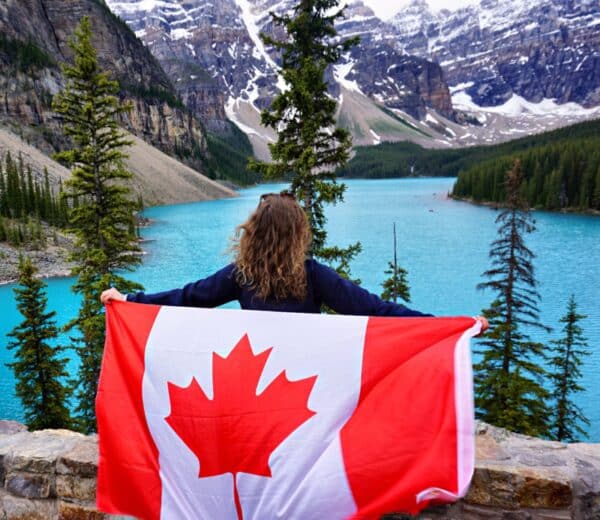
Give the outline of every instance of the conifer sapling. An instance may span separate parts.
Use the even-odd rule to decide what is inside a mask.
[[[580,408],[572,402],[572,396],[585,390],[577,382],[581,377],[582,357],[589,354],[587,341],[583,335],[583,330],[578,323],[587,317],[578,313],[575,297],[571,295],[568,304],[566,315],[561,318],[560,322],[564,324],[562,338],[551,342],[553,346],[550,361],[552,367],[551,378],[553,384],[552,394],[555,404],[551,425],[551,437],[558,441],[574,442],[586,433],[582,426],[590,424]]]
[[[95,430],[95,398],[104,343],[104,313],[99,297],[102,291],[113,285],[127,293],[142,287],[124,278],[120,273],[133,269],[140,263],[139,248],[131,224],[137,206],[126,183],[132,176],[122,163],[125,156],[123,149],[130,143],[118,126],[117,117],[130,109],[118,101],[118,84],[99,68],[96,51],[92,44],[92,31],[89,19],[84,17],[75,32],[75,37],[69,44],[74,53],[74,64],[62,66],[67,82],[65,89],[54,97],[53,109],[62,116],[65,134],[72,139],[72,147],[56,155],[72,167],[72,176],[65,184],[65,196],[71,200],[69,223],[75,236],[75,250],[72,257],[76,264],[73,273],[78,277],[73,289],[83,297],[78,316],[70,325],[78,328],[80,332],[78,351],[81,359],[77,395],[80,401],[77,408],[82,429],[89,432]]]
[[[65,367],[67,360],[58,356],[65,348],[53,345],[59,332],[54,319],[56,313],[46,311],[47,300],[44,281],[36,277],[37,269],[29,258],[21,257],[19,263],[19,284],[14,290],[16,296],[17,308],[25,319],[7,335],[13,339],[8,343],[8,349],[14,350],[14,361],[7,364],[14,372],[16,380],[16,395],[21,400],[25,414],[25,421],[29,428],[33,430],[48,428],[69,428],[72,424],[67,402],[71,392],[61,381],[68,375]]]
[[[549,434],[549,408],[547,402],[549,394],[543,385],[543,379],[547,374],[542,364],[546,357],[545,346],[529,337],[526,328],[536,328],[548,331],[539,321],[538,303],[540,299],[538,292],[533,263],[534,254],[525,244],[524,237],[535,230],[534,223],[527,206],[520,195],[521,177],[521,165],[517,159],[506,175],[505,185],[507,206],[497,217],[498,237],[492,244],[489,255],[493,266],[482,275],[489,280],[480,284],[477,288],[490,290],[495,294],[493,302],[483,313],[489,322],[489,329],[479,343],[484,347],[475,351],[483,357],[475,366],[475,396],[478,416],[485,421],[513,431],[530,435],[545,436]]]

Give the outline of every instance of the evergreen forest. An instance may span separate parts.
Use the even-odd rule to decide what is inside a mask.
[[[503,204],[506,198],[503,182],[504,174],[516,157],[521,159],[524,177],[521,187],[521,195],[531,207],[539,209],[558,210],[569,209],[581,211],[600,210],[600,135],[583,139],[566,139],[562,141],[534,147],[526,151],[481,162],[459,173],[452,195],[458,198],[467,198],[477,202],[491,202]]]
[[[45,239],[42,230],[42,222],[61,228],[66,226],[68,218],[68,207],[66,201],[61,195],[62,187],[55,193],[51,188],[47,171],[44,172],[43,180],[35,178],[30,167],[25,165],[21,157],[15,161],[8,152],[0,162],[0,242],[5,241],[17,246],[29,243],[38,243],[42,246]]]
[[[503,203],[505,195],[503,187],[504,175],[517,157],[521,160],[524,178],[521,190],[531,207],[542,209],[600,210],[600,120],[594,120],[492,146],[483,146],[446,150],[429,150],[410,142],[386,143],[373,147],[357,147],[355,155],[347,166],[338,170],[337,175],[350,178],[383,178],[417,176],[458,176],[457,183],[452,194],[458,198],[466,198],[481,202],[485,201]]]
[[[208,153],[205,160],[207,175],[213,179],[233,182],[243,186],[254,184],[260,179],[259,175],[248,168],[248,159],[253,156],[252,146],[248,138],[235,124],[230,123],[228,132],[220,134],[208,131],[207,136]]]

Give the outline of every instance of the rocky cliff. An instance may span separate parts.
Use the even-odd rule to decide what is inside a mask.
[[[419,519],[476,520],[483,519],[544,520],[597,520],[600,516],[600,444],[561,444],[518,435],[480,423],[477,430],[475,474],[466,497],[454,505],[429,508],[419,515]],[[8,421],[0,421],[0,520],[64,520],[79,519],[102,520],[110,517],[94,510],[97,463],[97,438],[62,430],[47,430],[29,433],[19,424]],[[384,518],[388,520],[407,519],[404,515],[391,513]]]
[[[345,19],[336,25],[340,37],[360,36],[360,43],[328,72],[331,94],[339,100],[338,122],[351,131],[356,145],[408,139],[427,146],[458,146],[493,143],[595,117],[600,113],[600,58],[597,51],[599,45],[600,7],[597,0],[568,1],[558,0],[482,0],[476,5],[432,11],[425,0],[414,0],[391,20],[383,21],[359,0],[348,2]],[[259,113],[283,85],[277,74],[278,56],[262,44],[259,33],[275,34],[268,11],[289,12],[295,3],[291,0],[107,0],[109,6],[131,26],[173,78],[178,92],[195,113],[207,118],[209,128],[221,125],[225,114],[249,136],[258,154],[263,156],[274,135],[261,126]]]
[[[378,19],[370,8],[359,2],[348,6],[346,10],[346,18],[338,23],[337,29],[341,37],[360,36],[360,42],[336,69],[344,72],[344,80],[355,81],[359,89],[370,97],[388,108],[401,110],[419,120],[425,119],[428,107],[441,115],[451,119],[454,115],[450,94],[443,71],[437,63],[406,53],[398,44],[396,36],[388,24]]]
[[[64,145],[64,140],[50,107],[52,96],[65,84],[58,64],[72,59],[72,52],[67,43],[82,16],[87,15],[92,20],[93,38],[101,66],[111,72],[113,78],[119,81],[122,97],[133,102],[133,110],[123,121],[123,125],[134,134],[171,155],[177,155],[200,170],[203,166],[202,155],[206,153],[206,139],[201,123],[184,106],[173,87],[169,78],[152,55],[121,20],[111,13],[102,0],[6,0],[0,4],[0,121],[46,152],[52,152]]]
[[[139,0],[108,0],[108,4],[114,12],[124,19],[154,54],[165,70],[169,71],[179,94],[188,106],[207,121],[209,128],[217,127],[226,115],[237,123],[248,134],[262,139],[263,145],[273,139],[273,135],[259,125],[259,111],[269,105],[273,97],[284,86],[277,73],[278,55],[262,44],[260,32],[284,38],[281,28],[273,26],[268,12],[288,13],[293,7],[294,0],[224,0],[217,2],[202,0],[176,0],[143,2]],[[400,117],[407,115],[418,120],[425,119],[428,109],[450,118],[454,118],[450,94],[440,65],[425,59],[408,55],[398,46],[393,28],[376,17],[371,9],[359,3],[348,6],[345,19],[336,26],[341,38],[360,35],[361,43],[328,72],[332,94],[338,98],[343,115],[342,123],[353,132],[356,144],[370,144],[379,140],[369,132],[374,129],[389,139],[406,137],[406,126],[378,109],[398,111]],[[364,121],[365,107],[369,115]]]
[[[414,0],[391,21],[397,31],[399,44],[408,52],[439,63],[442,67],[451,86],[461,86],[478,106],[494,106],[504,104],[514,94],[536,104],[546,98],[553,99],[559,104],[574,102],[588,108],[600,105],[600,5],[597,0],[566,1],[562,0],[480,0],[478,4],[450,10],[432,11],[425,0]]]

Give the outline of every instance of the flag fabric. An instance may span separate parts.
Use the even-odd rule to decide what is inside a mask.
[[[99,436],[97,508],[108,513],[132,515],[141,519],[312,519],[377,518],[386,512],[416,513],[431,503],[455,501],[466,493],[474,468],[474,429],[472,383],[469,339],[480,330],[474,318],[386,318],[155,306],[113,301],[107,308],[107,336],[96,404]]]

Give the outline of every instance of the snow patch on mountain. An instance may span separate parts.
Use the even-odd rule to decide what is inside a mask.
[[[336,81],[342,86],[348,90],[357,92],[362,93],[362,92],[356,80],[348,80],[347,77],[352,71],[355,64],[355,62],[349,59],[349,60],[342,64],[335,65],[333,68],[333,74]]]
[[[279,67],[270,56],[266,50],[263,42],[260,37],[261,30],[257,23],[257,19],[263,16],[259,11],[259,15],[254,15],[252,12],[252,7],[249,0],[235,0],[236,3],[241,11],[243,20],[247,30],[258,54],[271,68],[277,75],[277,87],[280,91],[284,91],[287,87],[286,83],[279,73]]]
[[[453,104],[456,108],[476,112],[483,112],[499,114],[515,117],[525,114],[538,115],[577,116],[587,116],[600,115],[600,107],[590,108],[585,108],[578,104],[573,102],[558,104],[555,100],[546,98],[537,103],[531,102],[514,93],[509,100],[501,105],[489,107],[481,107],[474,102],[469,94],[462,90],[452,95]]]
[[[373,145],[377,145],[381,143],[381,138],[376,132],[371,129],[369,129],[371,134],[373,138]]]

